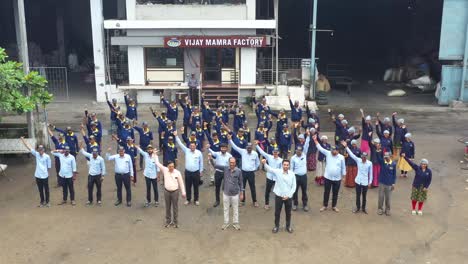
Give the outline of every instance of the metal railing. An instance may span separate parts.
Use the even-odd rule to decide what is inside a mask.
[[[291,79],[301,79],[301,74],[302,69],[301,64],[302,58],[278,58],[278,80],[280,84],[286,84],[287,81]],[[274,59],[270,58],[258,58],[257,61],[257,84],[261,84],[270,85],[274,84],[276,77],[276,63]]]
[[[56,102],[57,101],[59,102],[62,101],[66,102],[69,101],[69,95],[68,76],[66,67],[30,67],[30,71],[36,71],[47,80],[47,91],[53,94]]]
[[[137,4],[141,5],[150,4],[169,4],[188,5],[199,4],[220,5],[227,5],[232,4],[230,5],[246,4],[246,0],[137,0]]]

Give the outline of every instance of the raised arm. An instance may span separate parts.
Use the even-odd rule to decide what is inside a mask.
[[[261,149],[259,145],[256,145],[256,149],[260,154],[261,155],[266,158],[268,159],[272,157],[272,156],[267,153]]]
[[[233,141],[232,139],[233,138],[229,139],[229,143],[234,150],[235,150],[242,155],[243,155],[245,150],[241,148],[239,148]]]
[[[344,146],[346,147],[346,150],[350,158],[352,158],[354,161],[359,162],[359,160],[349,148],[349,146],[348,148],[345,144]]]
[[[303,151],[307,156],[308,152],[310,143],[310,137],[312,136],[308,135],[307,136],[305,143],[303,147]]]
[[[413,169],[414,170],[416,171],[417,170],[419,166],[409,159],[408,157],[404,156],[404,158]]]
[[[31,151],[35,150],[34,149],[24,138],[25,137],[20,137],[21,142],[23,143],[26,148],[27,148]]]
[[[176,141],[178,145],[183,151],[184,153],[190,150],[181,142],[181,141],[179,137],[175,134],[174,136],[176,139]]]

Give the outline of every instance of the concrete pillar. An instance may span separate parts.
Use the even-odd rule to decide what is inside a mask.
[[[67,65],[66,61],[67,55],[66,57],[65,43],[64,22],[63,16],[64,10],[63,6],[58,5],[56,9],[56,13],[57,15],[56,20],[57,40],[57,44],[59,57],[59,61],[60,65]]]
[[[105,53],[104,44],[103,14],[102,7],[102,0],[90,0],[90,8],[92,32],[93,48],[93,52],[95,68],[94,73],[95,73],[95,77],[96,95],[97,101],[103,102],[105,97],[105,62],[104,57]]]
[[[126,0],[126,10],[127,20],[136,20],[136,10],[135,12],[136,4],[136,0]]]
[[[143,85],[146,83],[145,76],[145,67],[144,48],[141,46],[128,46],[128,59],[129,79],[129,83],[132,85]]]
[[[240,75],[240,84],[243,85],[252,85],[256,84],[256,67],[257,59],[256,61],[257,53],[257,49],[255,48],[241,48],[241,57],[240,62],[241,60]]]
[[[14,0],[14,5],[13,3],[14,11],[15,25],[16,35],[18,50],[19,59],[23,64],[23,69],[26,74],[29,73],[29,66],[28,43],[25,15],[24,0]],[[34,138],[36,137],[35,133],[34,116],[32,111],[27,113],[28,133],[29,138]],[[28,89],[28,95],[31,95],[31,91],[32,90]]]
[[[255,20],[256,18],[256,0],[246,0],[247,10],[247,20]]]

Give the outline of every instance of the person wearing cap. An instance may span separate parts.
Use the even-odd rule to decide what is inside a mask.
[[[197,149],[201,151],[202,149],[202,142],[201,142],[198,140],[196,131],[192,131],[189,136],[190,137],[186,137],[183,133],[184,133],[184,128],[181,128],[182,134],[182,138],[186,145],[186,147],[190,147],[190,146],[192,143],[195,144]]]
[[[346,168],[345,187],[354,188],[355,186],[355,179],[358,173],[358,166],[355,160],[351,157],[350,156],[347,151],[344,153]],[[357,146],[357,140],[353,139],[350,143],[351,146],[348,146],[349,150],[353,153],[354,156],[360,158],[362,153],[360,149]]]
[[[355,177],[356,189],[356,208],[353,209],[353,213],[357,213],[362,210],[363,213],[367,214],[366,207],[366,200],[368,188],[371,184],[373,180],[373,172],[372,163],[368,159],[368,153],[364,151],[361,153],[361,157],[356,156],[350,148],[348,148],[347,144],[344,140],[342,143],[346,150],[349,156],[357,165],[358,170],[357,171],[357,176]],[[361,202],[361,193],[362,195],[362,205]]]
[[[102,139],[102,130],[98,128],[98,127],[95,122],[91,122],[87,127],[89,137],[93,136],[94,137],[96,142],[100,145],[101,145]]]
[[[98,121],[97,115],[95,112],[89,113],[87,109],[85,109],[85,117],[88,130],[88,133],[93,122],[95,124],[97,129],[100,131],[102,131],[102,124],[99,119]]]
[[[176,139],[177,144],[185,154],[185,179],[186,187],[187,199],[184,204],[187,205],[191,203],[192,193],[192,187],[193,185],[194,197],[194,201],[195,205],[199,206],[199,187],[201,179],[201,174],[204,170],[203,163],[203,155],[201,151],[196,148],[197,147],[195,142],[190,142],[189,147],[185,146],[177,135],[177,131],[175,131],[174,136]]]
[[[280,154],[283,159],[286,159],[291,150],[292,138],[292,136],[290,132],[289,131],[288,126],[287,124],[283,124],[283,128],[280,134],[279,135],[279,139],[278,144],[279,142],[279,147],[281,154]]]
[[[338,212],[337,204],[338,196],[342,178],[346,176],[346,170],[344,157],[341,154],[340,155],[336,146],[331,147],[331,151],[324,149],[319,143],[316,136],[317,135],[313,136],[314,142],[321,153],[325,155],[326,159],[326,164],[324,176],[325,178],[325,183],[323,202],[323,206],[320,210],[321,212],[327,210],[330,192],[332,189],[332,211]]]
[[[407,163],[405,158],[407,158],[413,160],[415,157],[415,145],[413,141],[411,140],[412,136],[411,133],[406,133],[404,142],[402,143],[401,154],[405,154],[404,159],[402,155],[398,161],[397,166],[401,173],[400,177],[407,177],[407,173],[413,169],[408,162]]]
[[[305,150],[304,146],[305,142],[305,138],[304,134],[301,134],[297,135],[297,130],[300,124],[296,123],[298,124],[294,124],[293,135],[293,137],[295,148],[296,151],[298,147],[302,147],[304,151]],[[309,131],[307,128],[306,131]]]
[[[96,195],[97,204],[100,205],[102,204],[102,194],[101,190],[102,182],[106,173],[106,168],[104,160],[99,154],[99,149],[95,147],[91,149],[91,153],[84,150],[84,149],[81,145],[80,152],[81,154],[86,157],[89,162],[88,165],[88,179],[87,183],[88,193],[88,200],[86,205],[91,205],[93,202],[93,193],[94,185],[96,185],[97,192]]]
[[[95,139],[94,135],[89,135],[91,136],[87,137],[84,130],[84,126],[82,124],[81,129],[81,133],[83,137],[83,139],[86,145],[86,150],[88,153],[92,153],[93,149],[97,149],[99,154],[101,151],[100,146],[96,141],[96,137]],[[89,162],[89,158],[85,158],[88,160]]]
[[[395,111],[392,115],[392,119],[394,131],[393,140],[393,148],[394,146],[393,153],[393,158],[396,159],[400,157],[400,153],[402,148],[402,145],[405,140],[405,136],[408,132],[405,122],[403,118],[399,118],[397,121],[397,117],[396,119],[397,114]]]
[[[233,140],[231,136],[229,136],[229,143],[233,150],[237,151],[240,155],[242,160],[241,166],[243,181],[244,190],[243,191],[243,199],[241,201],[241,205],[245,205],[245,194],[246,183],[248,182],[254,207],[259,207],[257,200],[256,194],[255,177],[255,171],[257,171],[259,167],[260,163],[259,157],[257,152],[253,151],[253,147],[251,143],[247,143],[246,149],[240,148]]]
[[[138,115],[137,106],[135,100],[132,98],[130,98],[127,92],[124,92],[124,99],[126,106],[126,115],[124,116],[130,120],[138,120]]]
[[[175,164],[173,160],[169,160],[167,166],[162,165],[159,161],[157,155],[155,158],[155,162],[158,167],[162,173],[163,177],[164,189],[165,211],[166,209],[165,218],[165,227],[167,228],[171,226],[178,228],[178,207],[179,193],[185,200],[186,194],[184,182],[181,174],[179,170],[175,169]]]
[[[393,150],[393,142],[389,130],[384,130],[382,133],[380,123],[379,125],[378,120],[375,125],[376,125],[376,133],[378,137],[380,140],[383,152],[392,152]]]
[[[432,180],[432,172],[428,165],[429,161],[426,159],[421,159],[419,166],[413,162],[412,159],[408,158],[405,153],[402,153],[402,156],[406,161],[415,171],[415,176],[413,180],[412,187],[411,197],[412,203],[412,215],[423,215],[422,209],[425,201],[427,200],[427,192]],[[416,213],[416,205],[418,205],[418,210]]]
[[[307,170],[310,171],[315,171],[317,167],[317,154],[318,150],[315,145],[316,144],[309,144],[309,147],[307,151]],[[319,139],[317,130],[314,128],[312,127],[308,129],[309,133],[309,137],[315,135],[317,135],[319,143],[320,141],[320,139]]]
[[[142,128],[136,125],[133,126],[133,129],[137,131],[139,135],[139,143],[141,148],[146,150],[148,146],[152,144],[153,138],[153,133],[150,129],[147,122],[143,120],[142,124]],[[143,161],[146,158],[142,155],[140,155],[140,159],[139,163],[140,169],[141,171],[143,168]]]
[[[228,145],[224,143],[220,145],[219,150],[216,150],[217,148],[210,144],[206,145],[209,152],[209,158],[214,159],[213,164],[215,168],[214,178],[215,192],[215,202],[213,208],[219,206],[220,202],[220,194],[221,186],[224,175],[224,168],[229,167],[229,159],[233,156],[227,152],[228,148]]]
[[[396,163],[392,160],[390,152],[386,152],[381,156],[377,156],[379,160],[381,167],[380,172],[378,176],[379,181],[378,204],[378,215],[383,215],[384,213],[388,216],[390,216],[391,206],[391,195],[395,188],[396,176]],[[385,208],[383,207],[385,201]],[[374,173],[374,178],[376,176]]]
[[[284,109],[281,109],[278,114],[275,113],[271,111],[269,113],[277,119],[276,132],[275,138],[276,137],[278,140],[279,136],[279,135],[283,128],[284,124],[288,125],[288,119],[287,117]]]
[[[285,206],[286,222],[286,230],[289,234],[293,232],[291,225],[292,198],[296,189],[296,181],[294,173],[290,168],[290,160],[282,160],[282,169],[275,169],[271,167],[267,164],[265,159],[263,159],[262,162],[265,166],[266,171],[272,173],[275,184],[273,191],[275,194],[275,214],[274,227],[271,231],[276,234],[279,230],[281,212],[283,205]]]
[[[221,126],[220,128],[216,127],[216,132],[221,143],[225,143],[228,144],[228,140],[227,137],[229,133],[225,128]]]
[[[167,137],[167,143],[165,143],[165,148],[161,151],[163,151],[163,165],[166,166],[167,166],[168,162],[170,161],[174,162],[175,166],[177,166],[178,156],[178,149],[176,145],[175,144],[174,137],[171,135]]]
[[[126,199],[127,207],[131,206],[132,195],[131,188],[131,181],[133,181],[134,173],[134,169],[130,155],[125,153],[125,148],[119,145],[118,154],[112,155],[106,152],[106,159],[109,161],[114,161],[115,180],[117,188],[117,199],[114,205],[119,206],[122,202],[122,185],[124,185],[126,192]],[[112,149],[110,148],[107,150],[109,151]]]
[[[119,113],[120,108],[117,104],[117,100],[116,98],[112,98],[112,104],[109,100],[108,94],[106,91],[105,94],[106,100],[110,110],[111,129],[111,133],[116,133],[117,126],[116,122],[117,116],[118,111]]]
[[[166,120],[166,122],[162,122],[160,125],[161,128],[162,126],[162,131],[160,134],[161,139],[163,143],[162,148],[160,149],[164,149],[166,146],[168,140],[168,136],[172,135],[175,130],[176,130],[175,124],[176,123],[170,120]]]
[[[170,120],[166,117],[166,116],[165,112],[162,112],[160,116],[158,113],[159,112],[154,111],[152,107],[150,107],[150,110],[155,119],[157,120],[159,125],[158,130],[159,145],[159,149],[163,149],[164,147],[164,135],[166,132],[167,123],[166,122]]]
[[[315,143],[310,145],[314,145],[318,152],[315,181],[317,185],[322,186],[320,185],[324,185],[325,181],[324,174],[325,176],[326,160],[326,155],[319,151]],[[331,150],[331,146],[328,142],[328,138],[325,134],[319,137],[319,134],[316,134],[317,140],[322,147],[324,149],[329,151]]]
[[[261,125],[259,124],[263,124],[265,128],[270,129],[272,127],[272,123],[270,118],[269,118],[264,110],[263,110],[260,112],[256,111],[257,117],[257,128]]]
[[[177,103],[175,100],[171,102],[170,102],[166,99],[165,98],[162,92],[161,91],[160,96],[161,100],[166,108],[167,108],[167,116],[169,120],[173,121],[177,121],[178,115],[178,110]]]
[[[118,143],[118,144],[124,148],[126,154],[128,154],[131,158],[133,170],[132,180],[133,184],[136,184],[137,180],[136,162],[136,158],[138,154],[138,151],[134,142],[133,138],[129,137],[127,137],[125,141],[123,139],[117,138],[113,136],[113,137]]]
[[[36,159],[36,166],[34,175],[40,198],[40,203],[37,207],[50,207],[49,192],[49,188],[48,179],[49,175],[48,171],[51,167],[51,161],[50,156],[45,153],[45,149],[43,145],[39,145],[36,151],[29,143],[25,141],[24,137],[21,137],[20,140]]]
[[[279,156],[279,150],[277,147],[272,149],[272,154],[267,153],[260,147],[258,143],[257,142],[256,147],[257,151],[267,160],[269,166],[274,169],[281,169],[282,167],[282,163],[283,159]],[[269,203],[270,193],[275,183],[274,178],[274,174],[271,172],[267,172],[266,175],[265,199],[265,207],[264,205],[265,210],[269,210],[270,208]]]
[[[255,132],[255,140],[259,143],[257,143],[262,150],[266,150],[267,146],[267,142],[269,130],[266,128],[265,127],[263,122],[261,122]]]
[[[369,141],[370,153],[370,159],[373,165],[373,180],[371,186],[371,188],[375,188],[379,186],[379,177],[381,169],[381,164],[380,160],[382,160],[384,152],[383,152],[380,140],[381,139],[375,138],[370,142]]]
[[[68,145],[66,141],[65,140],[65,136],[61,133],[59,133],[58,138],[54,136],[54,135],[50,128],[51,128],[51,125],[47,126],[48,132],[51,138],[53,143],[54,143],[55,149],[60,150],[62,150]],[[54,161],[56,173],[57,182],[56,187],[60,187],[61,185],[61,177],[59,176],[60,168],[60,161],[59,157],[54,157]]]
[[[116,131],[116,132],[118,136],[121,132],[121,130],[124,126],[124,124],[127,120],[124,115],[121,111],[118,111],[117,113],[117,117],[115,121],[115,124],[117,128]]]
[[[310,131],[306,131],[306,136],[307,138],[304,145],[296,147],[296,153],[292,157],[290,161],[290,167],[295,174],[296,182],[296,190],[293,196],[294,203],[292,208],[294,212],[297,210],[298,202],[298,193],[300,187],[302,194],[302,200],[303,210],[307,212],[309,210],[308,205],[307,185],[308,187],[307,168],[307,152],[309,148],[310,139],[309,132]]]
[[[189,124],[191,113],[192,115],[192,109],[191,102],[186,96],[185,101],[185,102],[181,99],[179,100],[179,104],[180,104],[183,110],[183,124],[185,135],[187,135],[188,131]]]
[[[301,120],[300,127],[304,128],[305,129],[309,129],[313,128],[315,129],[319,129],[319,125],[316,123],[315,119],[311,118],[308,118],[307,121],[307,123],[305,119]]]
[[[230,110],[230,114],[234,115],[233,130],[236,131],[237,131],[244,126],[244,122],[246,121],[245,111],[244,113],[242,105],[237,105],[239,106],[235,109]]]
[[[294,122],[300,122],[302,118],[302,113],[303,111],[300,105],[298,100],[295,100],[294,105],[290,97],[289,95],[288,97],[291,110],[291,121]]]
[[[220,101],[221,97],[219,96],[217,96],[215,103],[215,107],[221,109],[221,112],[223,117],[222,119],[223,123],[229,123],[229,110],[226,106],[224,101]]]
[[[148,145],[145,152],[141,147],[135,146],[140,154],[145,160],[145,168],[143,174],[145,176],[146,188],[146,201],[143,207],[149,207],[151,203],[151,185],[154,193],[154,206],[157,207],[159,206],[158,183],[157,185],[158,178],[157,175],[160,169],[156,165],[157,154],[153,151],[153,147],[150,145]]]
[[[248,121],[246,119],[243,124],[242,130],[243,128],[244,138],[248,141],[246,142],[251,142],[251,133],[250,129],[248,125]]]
[[[190,77],[188,81],[189,93],[191,101],[195,104],[193,105],[197,105],[199,100],[199,83],[194,73],[191,73]]]
[[[196,126],[198,122],[201,125],[203,122],[202,113],[201,115],[200,110],[198,106],[195,106],[193,110],[189,121],[191,130],[192,131],[196,130]]]
[[[203,128],[201,123],[197,123],[195,128],[196,129],[191,132],[195,132],[198,142],[200,142],[200,146],[204,141],[205,137],[205,130],[207,130],[207,127],[205,125]],[[206,125],[206,122],[203,123]],[[204,129],[205,127],[206,129]]]
[[[361,151],[363,152],[370,153],[369,142],[372,141],[373,133],[373,127],[371,122],[372,120],[371,115],[365,116],[364,111],[363,109],[360,109],[362,125],[362,130],[361,147]]]
[[[270,107],[268,105],[265,97],[264,96],[261,100],[261,102],[257,102],[256,100],[255,93],[252,98],[253,99],[253,103],[257,106],[257,112],[260,113],[261,111],[265,111],[263,112],[268,113],[270,111]]]
[[[119,132],[117,135],[119,138],[124,139],[128,138],[129,137],[133,139],[135,138],[134,131],[131,125],[130,121],[126,120],[122,123],[118,122]]]
[[[74,182],[76,178],[77,173],[77,169],[75,157],[72,155],[70,155],[70,146],[65,146],[64,150],[56,150],[52,151],[52,155],[60,159],[60,170],[59,174],[61,182],[61,185],[63,189],[63,201],[58,205],[62,205],[67,203],[68,191],[70,192],[70,198],[72,206],[76,205],[75,199]]]
[[[232,140],[235,144],[238,147],[244,149],[247,147],[248,142],[245,138],[243,129],[241,127],[237,132],[237,134],[233,133],[233,132],[227,125],[223,123],[223,127],[227,130],[229,134],[227,135],[228,141],[228,143],[231,139],[229,138],[232,138]],[[236,159],[237,165],[239,168],[242,168],[242,159],[241,154],[234,149],[233,150],[232,148],[231,153]]]
[[[335,144],[338,145],[339,145],[339,143],[347,133],[347,127],[346,127],[348,122],[344,119],[344,115],[342,114],[340,114],[336,117],[334,113],[333,113],[331,109],[328,109],[328,112],[332,121],[335,125],[335,138],[334,136]]]
[[[318,131],[320,131],[320,118],[316,112],[316,110],[312,108],[311,110],[307,102],[305,104],[306,106],[307,120],[309,124],[312,124],[313,122],[313,127]],[[311,145],[313,145],[312,143]]]
[[[217,132],[213,132],[213,133],[210,137],[208,130],[204,130],[206,137],[209,143],[209,149],[215,152],[217,152],[221,151],[221,145],[223,144],[219,139],[218,134]],[[210,170],[210,184],[211,186],[215,185],[215,173]],[[228,144],[224,143],[226,146],[227,148],[227,145]]]
[[[78,140],[77,136],[75,135],[70,126],[66,127],[66,131],[58,128],[57,129],[54,125],[54,130],[65,135],[65,140],[70,149],[70,154],[72,154],[75,158],[77,153],[79,151]]]
[[[210,107],[208,102],[204,100],[205,98],[205,93],[202,93],[201,100],[202,116],[203,122],[204,120],[203,127],[205,129],[207,129],[211,134],[211,123],[213,119],[214,116],[216,115]]]
[[[380,114],[378,111],[376,114],[378,124],[380,127],[380,131],[385,131],[386,129],[389,133],[390,137],[392,137],[393,133],[393,128],[391,119],[388,117],[384,117],[383,122],[380,118]]]
[[[274,149],[278,149],[279,152],[279,145],[278,145],[275,137],[271,137],[269,141],[267,141],[267,145],[266,152],[271,155],[273,155],[273,153]]]

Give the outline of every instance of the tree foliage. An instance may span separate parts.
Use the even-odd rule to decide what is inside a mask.
[[[11,112],[11,110],[20,114],[34,110],[37,104],[44,107],[53,100],[53,95],[46,90],[47,80],[34,71],[26,74],[23,71],[22,63],[14,62],[16,61],[7,60],[8,57],[4,49],[0,47],[0,110]],[[31,89],[31,94],[29,97],[26,90]]]

